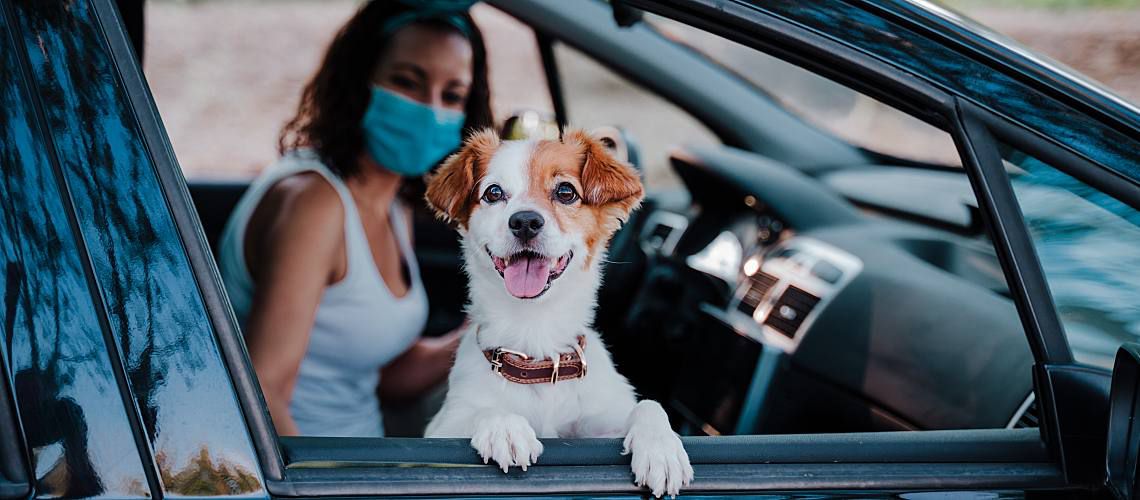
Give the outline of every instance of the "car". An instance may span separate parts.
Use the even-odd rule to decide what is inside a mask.
[[[742,0],[491,0],[490,5],[533,30],[556,123],[590,121],[575,99],[574,64],[598,64],[697,125],[689,130],[635,105],[625,118],[606,108],[595,117],[618,122],[650,189],[644,205],[614,237],[596,321],[619,367],[641,393],[664,403],[690,454],[697,478],[685,493],[714,497],[764,494],[813,496],[963,494],[1132,497],[1137,456],[1132,426],[1140,380],[1136,265],[1140,265],[1140,111],[1127,102],[936,4],[917,0],[746,1]],[[140,4],[128,2],[0,0],[0,140],[4,341],[0,350],[0,498],[53,497],[639,496],[617,440],[550,439],[537,466],[507,474],[482,463],[464,439],[277,437],[216,269],[211,247],[247,182],[185,180],[140,67]],[[455,234],[425,213],[416,217],[416,250],[432,306],[428,335],[460,324],[464,297]],[[869,120],[836,128],[827,110],[873,106],[896,123],[885,128]],[[698,141],[677,147],[659,141],[678,128]],[[725,52],[710,53],[701,40],[714,39]]]

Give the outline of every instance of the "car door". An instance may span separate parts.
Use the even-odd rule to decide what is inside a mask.
[[[5,274],[6,303],[30,304],[12,290],[50,291],[66,283],[83,304],[34,296],[42,316],[10,315],[6,332],[35,340],[21,347],[61,345],[53,339],[81,339],[94,349],[57,357],[65,366],[93,365],[110,385],[86,406],[76,390],[72,405],[91,409],[81,426],[74,411],[60,411],[54,420],[37,419],[44,407],[16,394],[22,423],[77,434],[97,472],[114,465],[113,471],[96,475],[106,495],[126,497],[161,496],[329,497],[396,495],[470,496],[639,496],[617,440],[549,440],[539,466],[506,475],[481,463],[464,440],[276,438],[190,197],[117,14],[109,0],[55,3],[4,1],[5,58],[19,58],[18,71],[4,73],[5,103],[27,103],[34,109],[4,122],[4,134],[34,126],[34,138],[3,144],[32,146],[42,160],[5,157],[4,179],[24,180],[17,171],[41,177],[43,199],[29,199],[9,182],[3,192],[7,249],[19,246],[45,249],[55,272],[24,273],[43,286],[15,285],[14,274]],[[998,138],[1104,187],[1102,161],[1128,172],[1136,160],[1120,153],[1136,147],[1131,133],[1104,124],[1113,118],[1074,111],[1076,102],[1011,78],[999,81],[1015,94],[986,95],[975,75],[1002,78],[994,69],[932,42],[928,32],[898,16],[839,2],[749,4],[741,2],[645,1],[637,5],[769,51],[880,97],[953,133],[1013,291],[1036,361],[1036,385],[1043,408],[1043,430],[985,430],[684,438],[698,476],[689,492],[713,496],[753,495],[757,493],[873,494],[927,491],[1088,491],[1101,485],[1105,418],[1100,373],[1073,365],[1033,245],[1002,165]],[[748,114],[698,88],[650,81],[662,65],[633,65],[616,54],[590,51],[590,55],[618,67],[745,147],[763,148],[761,136],[748,133]],[[585,47],[587,40],[619,42],[625,35],[597,26],[599,3],[568,13],[555,2],[502,2],[496,4],[542,32]],[[45,474],[66,448],[27,444],[24,453],[49,463],[34,468],[38,495],[58,494]],[[636,28],[627,39],[625,57],[648,61],[647,47],[671,50]],[[63,311],[78,311],[67,328],[51,323]],[[930,73],[928,64],[936,55],[942,67],[958,73]],[[54,481],[76,480],[78,468],[59,460],[69,472]],[[1044,119],[1050,112],[1072,117],[1068,126]],[[913,54],[897,50],[899,38],[920,49]],[[19,224],[34,209],[46,217]],[[727,111],[722,120],[702,104]]]
[[[3,469],[6,473],[24,465],[32,496],[152,498],[168,495],[264,495],[264,485],[232,383],[218,350],[207,308],[229,315],[216,288],[205,294],[196,281],[212,275],[195,276],[188,260],[209,257],[189,204],[168,205],[172,191],[185,197],[185,187],[176,169],[155,168],[173,159],[158,120],[138,120],[156,115],[113,3],[0,1],[3,115],[0,124],[2,159],[0,254],[4,258],[3,305],[5,383],[12,383],[19,423],[16,440],[4,442]],[[7,449],[21,443],[17,453]]]

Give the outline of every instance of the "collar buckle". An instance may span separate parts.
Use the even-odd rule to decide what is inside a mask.
[[[512,354],[518,356],[524,360],[530,360],[529,356],[524,353],[501,347],[498,347],[493,350],[491,354],[490,362],[492,366],[492,371],[496,373],[500,374],[503,366],[502,357],[505,354]]]

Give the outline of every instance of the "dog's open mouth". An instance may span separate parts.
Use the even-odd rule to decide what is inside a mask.
[[[531,299],[540,296],[550,288],[552,282],[562,275],[573,257],[574,252],[570,251],[556,259],[551,258],[529,249],[520,251],[505,258],[494,256],[488,248],[487,253],[491,258],[496,269],[503,278],[508,292],[515,297],[526,299]]]

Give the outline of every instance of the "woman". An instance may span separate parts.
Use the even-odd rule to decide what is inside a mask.
[[[281,160],[256,180],[236,208],[224,232],[220,250],[220,269],[236,314],[244,326],[247,347],[277,430],[282,435],[383,436],[378,396],[397,398],[415,396],[444,380],[458,339],[456,333],[432,340],[419,338],[427,317],[427,300],[412,251],[410,207],[421,202],[421,176],[461,143],[461,132],[491,126],[485,53],[480,34],[464,7],[473,2],[380,0],[365,4],[335,37],[317,73],[304,90],[299,110],[281,133]]]

